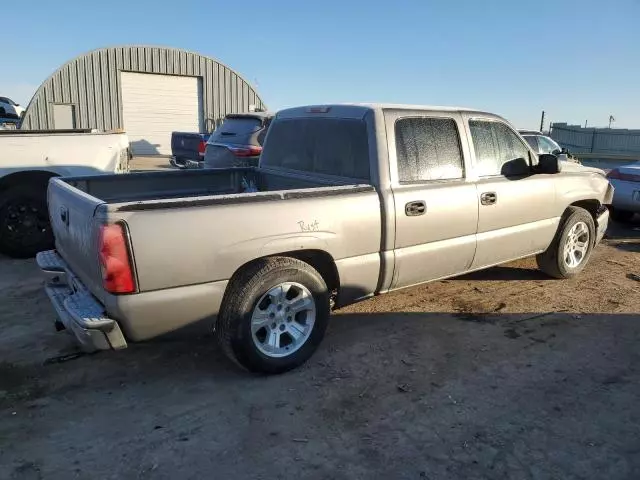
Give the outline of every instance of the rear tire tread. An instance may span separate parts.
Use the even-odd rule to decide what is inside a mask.
[[[244,369],[259,373],[282,373],[296,367],[305,362],[307,357],[284,368],[272,367],[255,364],[246,358],[241,358],[234,349],[234,342],[237,338],[244,318],[237,313],[242,311],[242,304],[245,299],[254,297],[261,283],[266,276],[277,270],[284,270],[303,271],[315,276],[324,286],[324,281],[318,272],[308,264],[300,260],[289,257],[267,257],[256,261],[237,272],[231,280],[224,297],[222,307],[215,328],[216,339],[225,355],[237,365]],[[317,318],[315,328],[321,329],[321,339],[324,334],[325,325]],[[323,315],[324,305],[320,305],[316,300],[317,317]],[[329,298],[327,293],[325,315],[329,316]],[[291,355],[295,356],[298,352]]]

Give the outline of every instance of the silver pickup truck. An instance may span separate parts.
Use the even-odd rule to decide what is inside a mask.
[[[570,278],[581,271],[606,230],[613,191],[602,171],[564,162],[551,155],[536,155],[511,125],[496,115],[467,109],[394,105],[324,105],[289,109],[279,112],[269,129],[259,167],[51,179],[48,199],[57,250],[39,253],[38,262],[47,279],[46,290],[57,312],[57,328],[71,331],[86,349],[118,349],[200,321],[211,322],[223,351],[240,365],[255,372],[279,373],[300,365],[313,354],[325,334],[331,309],[389,291],[469,272],[535,254],[540,268],[555,278]]]

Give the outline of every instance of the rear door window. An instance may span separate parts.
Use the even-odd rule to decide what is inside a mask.
[[[464,177],[464,165],[460,145],[459,135],[455,121],[449,118],[410,117],[397,120],[395,124],[395,133],[398,175],[400,183],[408,183],[426,181],[458,179]]]
[[[266,167],[275,167],[304,172],[358,179],[370,181],[368,144],[366,124],[361,120],[329,118],[299,118],[274,121],[270,126],[260,164]]]

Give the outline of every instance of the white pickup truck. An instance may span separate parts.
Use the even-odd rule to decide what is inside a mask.
[[[0,130],[0,253],[17,258],[32,257],[39,251],[52,247],[53,242],[46,202],[47,185],[50,178],[105,173],[123,173],[129,171],[130,149],[127,135],[122,132],[100,133],[84,130],[34,131]]]

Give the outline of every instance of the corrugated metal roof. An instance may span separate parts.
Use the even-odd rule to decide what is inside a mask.
[[[203,85],[203,108],[206,127],[209,131],[222,120],[227,113],[248,111],[251,104],[262,110],[266,107],[253,87],[232,69],[211,58],[179,49],[149,46],[122,46],[95,50],[71,60],[55,72],[39,87],[27,108],[21,125],[22,129],[54,129],[52,104],[75,104],[76,128],[96,128],[100,130],[123,129],[120,71],[201,77]]]

